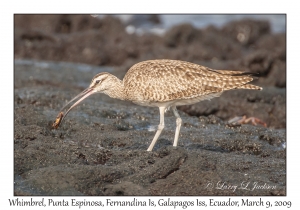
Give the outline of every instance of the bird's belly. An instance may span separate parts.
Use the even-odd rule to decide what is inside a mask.
[[[149,101],[131,101],[134,103],[141,106],[157,107],[167,107],[172,106],[170,105],[174,102],[170,101],[165,102]]]

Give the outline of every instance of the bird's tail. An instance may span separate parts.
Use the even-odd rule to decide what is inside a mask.
[[[228,70],[213,70],[216,71],[218,73],[228,75],[240,75],[244,73],[247,73],[242,71]]]
[[[250,89],[257,90],[261,90],[264,88],[255,85],[249,84],[245,84],[236,88],[239,89]]]
[[[258,74],[254,73],[241,71],[225,70],[215,70],[220,74],[231,76],[227,78],[228,83],[227,84],[225,87],[225,89],[233,89],[231,88],[240,89],[246,89],[261,90],[264,88],[255,85],[249,84],[247,84],[253,80],[254,79],[258,79],[254,76]]]
[[[256,76],[258,76],[258,73],[248,72],[243,71],[227,70],[215,70],[219,73],[224,75],[237,76],[250,76],[254,79],[256,79]]]

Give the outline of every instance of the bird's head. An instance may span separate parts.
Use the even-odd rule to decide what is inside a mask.
[[[70,111],[81,102],[85,99],[91,95],[95,93],[102,93],[106,91],[111,89],[113,85],[113,81],[115,78],[114,76],[106,72],[102,72],[102,73],[97,74],[92,80],[88,88],[86,89],[76,96],[65,105],[62,109],[53,125],[54,128],[57,128],[59,125]],[[79,98],[66,112],[64,115],[63,111],[71,102]]]
[[[113,87],[111,86],[115,83],[112,81],[115,77],[114,76],[106,72],[102,72],[94,76],[90,84],[89,89],[93,89],[93,92],[96,93],[100,93],[104,92],[109,89]]]

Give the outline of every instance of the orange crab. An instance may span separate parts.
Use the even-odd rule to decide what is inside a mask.
[[[265,126],[263,127],[267,127],[267,124],[258,118],[254,117],[251,117],[247,118],[245,114],[243,117],[237,116],[239,117],[235,117],[229,120],[228,123],[231,124],[237,123],[242,124],[246,124],[250,122],[254,125],[255,125],[259,124]]]

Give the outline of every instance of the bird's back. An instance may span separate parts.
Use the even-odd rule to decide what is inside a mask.
[[[189,99],[198,98],[209,99],[209,96],[214,97],[221,94],[225,90],[242,88],[243,89],[259,89],[261,88],[247,83],[248,83],[254,79],[250,75],[244,75],[242,71],[219,70],[214,70],[200,65],[178,60],[150,60],[138,63],[131,67],[126,74],[123,80],[125,93],[128,99],[133,101],[164,102],[182,99]]]

